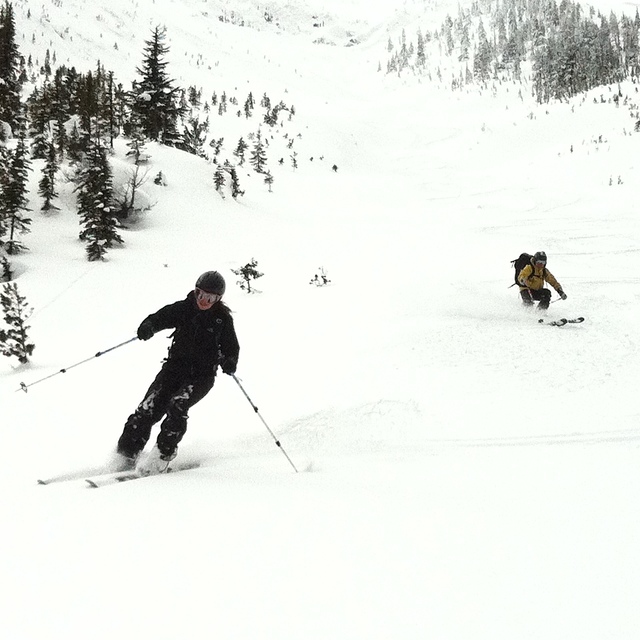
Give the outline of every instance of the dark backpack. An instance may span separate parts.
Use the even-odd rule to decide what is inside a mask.
[[[527,253],[522,253],[518,258],[511,261],[511,265],[515,268],[514,280],[514,284],[519,285],[518,277],[523,268],[529,264],[533,256]],[[509,286],[514,286],[513,284]]]

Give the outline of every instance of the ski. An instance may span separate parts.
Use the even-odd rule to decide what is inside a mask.
[[[544,324],[548,326],[563,326],[567,324],[567,320],[563,318],[558,320],[552,320],[548,321],[542,318],[537,321],[541,324]]]
[[[40,485],[47,485],[82,479],[87,476],[95,476],[112,473],[112,472],[102,467],[93,467],[69,472],[46,478],[37,479],[37,483]]]
[[[577,317],[575,318],[561,318],[557,320],[548,320],[541,318],[537,321],[541,324],[544,324],[548,326],[555,326],[559,327],[563,326],[567,324],[576,324],[584,322],[585,318],[583,317]]]
[[[185,463],[170,467],[163,473],[148,474],[144,475],[134,470],[103,474],[96,475],[92,477],[85,477],[83,481],[91,488],[98,488],[130,481],[133,480],[148,478],[160,475],[164,475],[164,473],[175,473],[195,469],[199,467],[200,463]]]

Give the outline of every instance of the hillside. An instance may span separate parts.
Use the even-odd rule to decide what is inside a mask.
[[[93,3],[91,8],[65,0],[34,8],[16,1],[25,50],[42,62],[47,45],[55,49],[57,62],[92,70],[98,57],[123,80],[132,79],[151,27],[164,15],[171,47],[170,70],[178,82],[243,98],[249,90],[296,106],[296,116],[274,130],[274,147],[293,135],[300,157],[298,168],[272,161],[272,191],[253,170],[242,170],[245,196],[235,199],[216,192],[210,160],[150,142],[145,199],[151,206],[120,230],[125,244],[108,251],[105,261],[87,262],[70,183],[61,179],[57,213],[42,214],[36,188],[42,161],[36,161],[29,178],[32,231],[23,238],[30,250],[13,258],[17,283],[34,310],[29,322],[36,347],[28,366],[4,357],[0,363],[0,397],[5,458],[0,470],[0,507],[5,516],[0,567],[4,587],[0,607],[3,632],[13,640],[64,640],[71,638],[301,638],[635,640],[638,632],[639,426],[634,393],[640,371],[638,356],[638,137],[631,103],[637,101],[637,85],[629,81],[543,105],[514,85],[458,90],[419,78],[377,72],[387,46],[418,15],[435,30],[449,7],[416,2],[382,3],[375,11],[359,2],[217,2]],[[238,376],[299,471],[294,472],[232,379],[220,374],[210,395],[193,409],[177,461],[199,463],[198,469],[92,490],[78,481],[38,487],[36,478],[103,465],[167,352],[169,331],[93,359],[93,354],[131,339],[144,316],[188,293],[200,273],[213,268],[223,272],[241,346]],[[585,323],[557,328],[538,324],[539,312],[522,310],[509,262],[521,252],[542,250],[569,299],[553,303],[545,319],[583,315]],[[232,272],[254,257],[263,273],[251,295],[241,291]],[[254,123],[227,113],[216,122],[234,137]],[[126,167],[126,140],[118,138],[112,162]],[[219,12],[232,9],[250,26],[218,20]],[[326,287],[309,284],[322,267],[331,281]],[[313,44],[322,28],[335,44]],[[161,171],[167,184],[153,183]]]

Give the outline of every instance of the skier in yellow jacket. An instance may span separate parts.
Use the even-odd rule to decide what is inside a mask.
[[[548,308],[551,300],[551,291],[545,288],[545,282],[549,283],[557,292],[562,299],[566,300],[567,296],[564,292],[560,284],[553,275],[546,267],[547,261],[546,252],[540,251],[535,253],[531,259],[529,264],[525,265],[519,274],[517,279],[520,286],[520,294],[525,305],[533,305],[533,301],[539,301],[538,309],[543,310]]]

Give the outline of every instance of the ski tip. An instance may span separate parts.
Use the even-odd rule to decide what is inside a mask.
[[[48,483],[48,481],[40,479],[38,479],[37,482],[38,485],[47,485]]]
[[[90,479],[85,479],[85,483],[86,482],[88,487],[93,488],[98,488],[99,486],[97,483]]]

